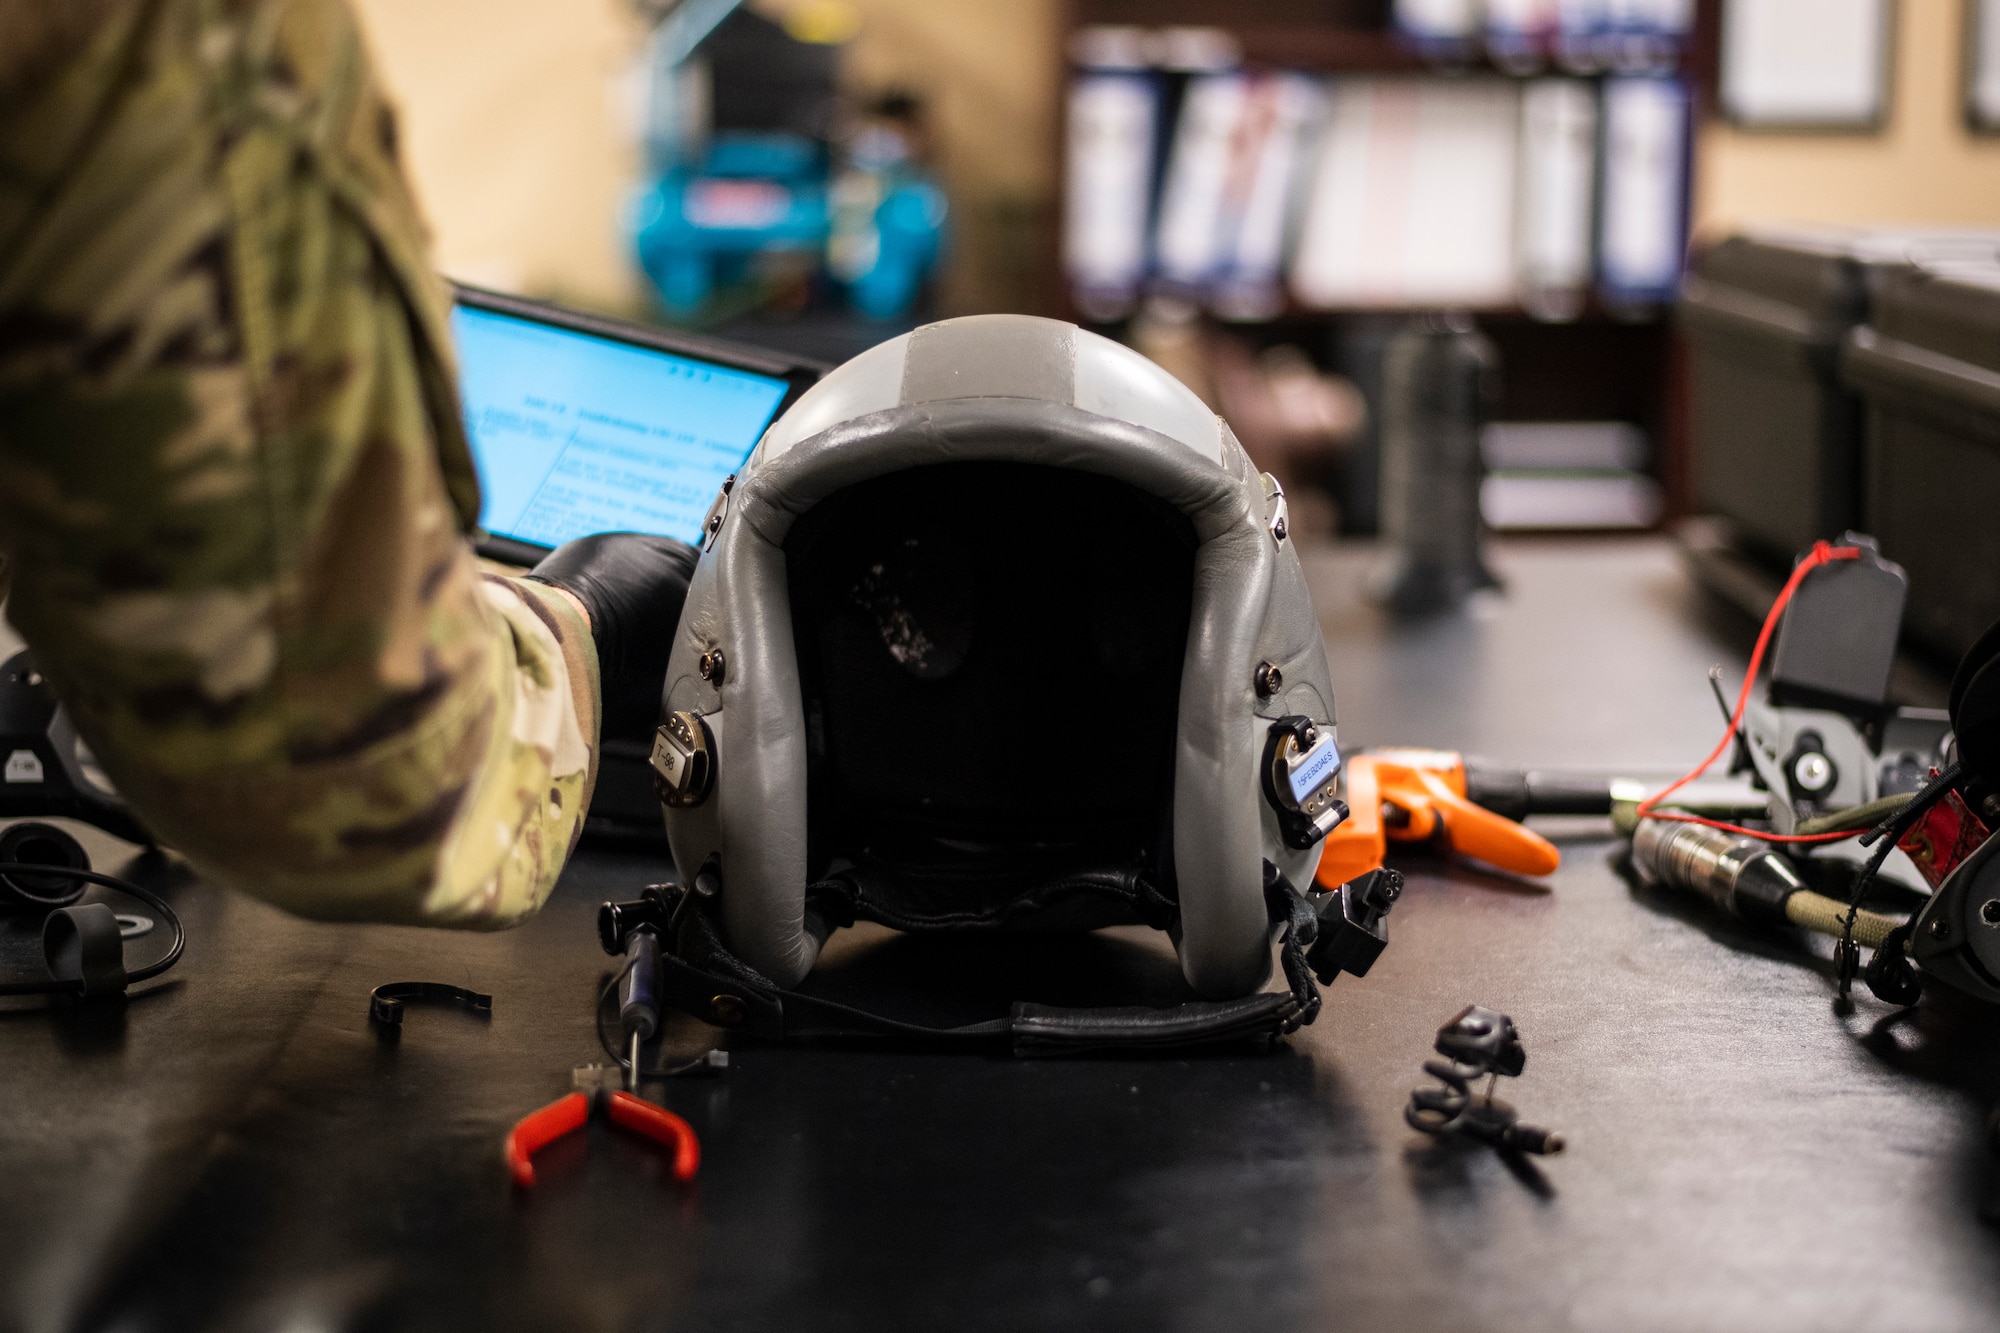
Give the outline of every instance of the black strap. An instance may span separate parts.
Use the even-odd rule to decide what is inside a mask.
[[[720,1026],[769,1040],[816,1040],[863,1037],[902,1039],[951,1047],[991,1047],[1005,1042],[1017,1056],[1039,1056],[1114,1049],[1161,1050],[1272,1040],[1314,1020],[1322,1003],[1314,973],[1328,983],[1339,970],[1357,970],[1350,964],[1315,965],[1324,920],[1345,931],[1357,912],[1341,893],[1300,895],[1281,874],[1267,866],[1265,892],[1273,924],[1282,926],[1281,958],[1288,989],[1226,1001],[1195,1001],[1164,1008],[1142,1007],[1066,1008],[1017,1002],[1007,1017],[969,1025],[941,1027],[902,1021],[859,1007],[777,986],[728,950],[701,902],[670,901],[674,925],[662,957],[662,999],[672,1007]],[[1384,904],[1368,926],[1379,942]],[[685,895],[685,889],[667,888],[667,895]],[[1399,879],[1385,896],[1392,903]]]
[[[1167,1008],[1143,1007],[1057,1008],[1017,1002],[1007,1022],[1016,1055],[1049,1055],[1115,1048],[1170,1050],[1196,1046],[1275,1039],[1311,1021],[1294,993],[1265,992],[1231,1001],[1194,1001]],[[1320,1001],[1316,986],[1311,989],[1310,1012],[1316,1013]]]

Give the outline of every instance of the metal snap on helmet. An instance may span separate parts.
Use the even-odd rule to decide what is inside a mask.
[[[654,766],[674,858],[684,883],[705,875],[727,949],[781,987],[805,977],[831,927],[857,916],[901,929],[1070,928],[1145,921],[1171,931],[1186,980],[1211,1001],[1247,996],[1265,983],[1271,951],[1268,874],[1309,885],[1323,835],[1339,818],[1333,700],[1321,638],[1276,482],[1258,473],[1226,425],[1176,379],[1131,349],[1057,320],[998,314],[941,321],[870,349],[830,374],[773,424],[713,506],[670,662]]]

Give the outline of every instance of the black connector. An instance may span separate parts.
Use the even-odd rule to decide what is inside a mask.
[[[1305,956],[1320,983],[1329,985],[1341,971],[1364,977],[1387,944],[1386,917],[1403,889],[1403,879],[1397,870],[1380,868],[1360,876],[1330,893],[1315,891],[1309,896],[1318,918],[1318,934]]]
[[[674,905],[666,895],[671,888],[679,898],[679,891],[672,886],[655,885],[645,888],[640,899],[621,902],[605,902],[600,907],[597,920],[599,942],[605,953],[616,956],[626,953],[630,937],[643,926],[665,933],[671,921]]]
[[[1789,898],[1806,887],[1790,860],[1782,853],[1768,850],[1751,855],[1744,860],[1731,888],[1726,908],[1744,921],[1769,926],[1787,925],[1786,903]]]

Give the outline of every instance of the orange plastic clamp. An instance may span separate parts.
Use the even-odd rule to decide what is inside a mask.
[[[1420,842],[1440,832],[1453,850],[1515,873],[1539,876],[1551,873],[1559,866],[1560,852],[1548,841],[1522,825],[1482,808],[1466,798],[1466,772],[1461,756],[1448,751],[1401,748],[1365,752],[1349,757],[1344,774],[1350,817],[1327,836],[1315,879],[1330,891],[1382,865],[1388,839]],[[1402,816],[1395,824],[1382,819],[1385,804]]]
[[[1524,826],[1469,801],[1463,794],[1463,769],[1461,765],[1455,790],[1434,772],[1418,768],[1413,776],[1432,801],[1437,816],[1444,821],[1446,840],[1456,852],[1523,875],[1540,876],[1551,874],[1560,866],[1560,852],[1552,843]]]
[[[1329,892],[1382,865],[1386,848],[1381,810],[1382,797],[1375,764],[1367,754],[1348,756],[1344,769],[1345,797],[1350,815],[1326,836],[1315,880]]]

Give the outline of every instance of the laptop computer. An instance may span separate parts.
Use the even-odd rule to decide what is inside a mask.
[[[701,524],[723,480],[740,468],[768,425],[824,374],[827,367],[780,353],[563,309],[553,304],[457,285],[451,323],[457,348],[463,413],[483,496],[476,546],[482,556],[513,566],[531,566],[554,547],[574,538],[612,530],[654,533],[698,544]],[[664,828],[646,764],[651,736],[601,737],[598,783],[584,826],[590,836],[664,842]]]
[[[821,376],[827,367],[775,352],[562,309],[553,304],[457,285],[451,323],[457,347],[463,412],[482,489],[479,552],[504,563],[528,565],[571,538],[612,531],[653,532],[697,544],[702,522],[723,480],[739,469],[767,426]]]

